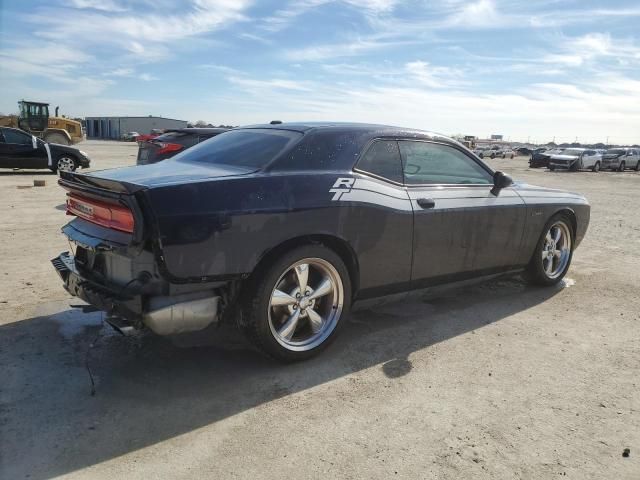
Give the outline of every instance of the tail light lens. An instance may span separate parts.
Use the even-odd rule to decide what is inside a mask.
[[[134,229],[134,219],[132,211],[125,206],[112,204],[72,194],[67,194],[67,215],[74,215],[96,224],[109,228],[129,233],[133,233]]]
[[[157,142],[153,142],[159,147],[159,149],[156,153],[158,154],[162,154],[171,152],[175,152],[179,151],[184,148],[183,145],[174,143]]]

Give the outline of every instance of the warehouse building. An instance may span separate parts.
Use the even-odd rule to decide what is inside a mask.
[[[152,129],[166,129],[187,128],[187,121],[154,116],[143,116],[139,117],[86,117],[85,122],[85,127],[87,138],[108,139],[118,140],[121,136],[129,132],[136,132],[142,134],[150,134]]]

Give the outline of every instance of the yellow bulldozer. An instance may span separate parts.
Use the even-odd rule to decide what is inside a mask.
[[[19,115],[0,116],[0,126],[3,126],[21,129],[50,143],[69,145],[77,143],[84,139],[81,122],[63,117],[58,117],[58,106],[55,110],[55,116],[49,117],[49,104],[22,100],[18,102],[19,108]]]

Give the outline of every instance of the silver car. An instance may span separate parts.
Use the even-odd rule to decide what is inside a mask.
[[[602,159],[602,169],[606,168],[611,170],[624,171],[626,167],[640,172],[640,150],[633,148],[614,148],[606,151]]]
[[[595,150],[591,149],[577,148],[566,148],[562,153],[551,155],[549,162],[549,169],[553,171],[557,169],[564,169],[572,171],[576,171],[584,169],[590,169],[595,172],[600,170],[602,163],[602,155]]]

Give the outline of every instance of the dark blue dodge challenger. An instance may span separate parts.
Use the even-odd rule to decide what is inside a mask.
[[[584,236],[589,222],[590,206],[582,195],[515,183],[505,173],[495,172],[459,143],[440,135],[394,127],[358,124],[277,124],[237,128],[202,143],[166,161],[157,164],[108,170],[89,174],[63,173],[59,183],[67,190],[67,212],[76,217],[62,229],[76,250],[52,260],[68,291],[109,314],[109,323],[122,330],[147,327],[161,335],[201,330],[214,323],[235,321],[257,346],[272,357],[287,361],[308,358],[328,346],[343,324],[353,302],[448,283],[521,270],[533,284],[552,285],[560,281],[569,268],[573,252]]]

